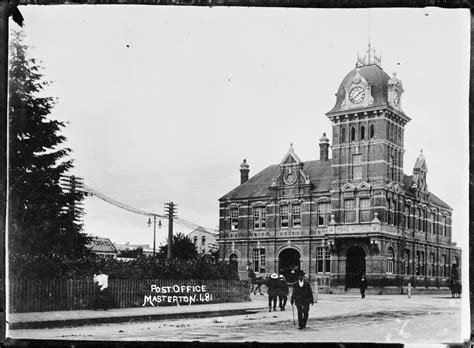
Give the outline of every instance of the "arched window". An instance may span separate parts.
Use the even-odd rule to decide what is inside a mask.
[[[392,248],[390,246],[387,250],[387,273],[392,274],[394,270],[394,252]]]
[[[360,140],[364,140],[365,138],[365,127],[363,126],[361,126],[360,131]]]
[[[370,139],[373,139],[375,135],[374,127],[373,123],[370,127]]]
[[[346,136],[346,131],[344,127],[343,127],[341,131],[341,138],[340,142],[343,143],[345,142]]]
[[[355,127],[351,127],[351,130],[350,141],[355,141],[356,137]]]

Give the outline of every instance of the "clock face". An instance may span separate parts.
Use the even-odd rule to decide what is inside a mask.
[[[361,87],[356,87],[352,89],[349,94],[349,99],[352,103],[357,104],[361,103],[363,101],[365,96],[365,92],[363,88]]]
[[[295,183],[297,178],[296,175],[296,173],[292,171],[288,171],[285,176],[285,180],[286,184],[291,185]]]
[[[393,102],[395,106],[398,106],[400,102],[400,96],[399,92],[395,90],[394,93]]]

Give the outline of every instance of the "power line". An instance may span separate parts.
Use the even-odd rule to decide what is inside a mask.
[[[167,219],[168,217],[167,215],[157,214],[158,213],[153,213],[122,203],[103,194],[87,185],[84,184],[84,190],[89,196],[96,197],[108,203],[127,211],[140,215],[158,217],[158,218]],[[175,222],[184,227],[191,229],[195,229],[202,226],[190,221],[177,217],[174,220]]]

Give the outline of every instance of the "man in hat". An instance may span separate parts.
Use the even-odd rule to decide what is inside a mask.
[[[268,290],[268,294],[269,312],[271,312],[273,306],[273,311],[276,311],[276,305],[278,292],[279,284],[278,276],[276,273],[272,273],[267,283]]]
[[[313,305],[314,303],[313,293],[310,284],[304,280],[305,273],[300,270],[298,276],[298,281],[294,284],[293,288],[293,292],[291,298],[291,305],[296,304],[298,315],[298,319],[299,329],[305,328],[308,319],[309,305]]]

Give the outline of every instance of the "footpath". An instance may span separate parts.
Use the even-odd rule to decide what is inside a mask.
[[[10,330],[23,329],[37,329],[59,327],[72,327],[88,325],[126,322],[149,321],[153,321],[171,319],[215,317],[254,313],[266,308],[267,304],[263,299],[258,298],[249,302],[220,303],[214,304],[199,304],[175,306],[140,307],[103,310],[83,310],[13,313],[7,315],[7,325]]]

